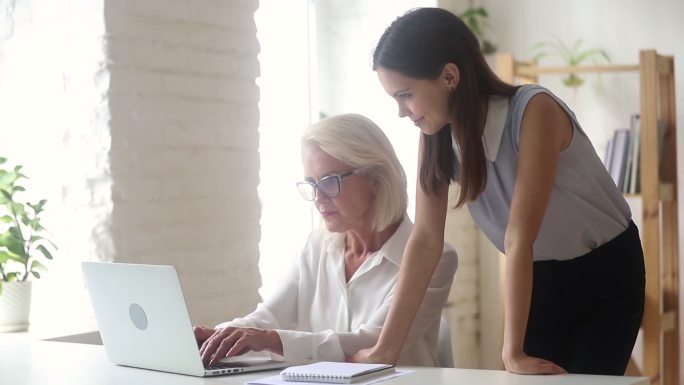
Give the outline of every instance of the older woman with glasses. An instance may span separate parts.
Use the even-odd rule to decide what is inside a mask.
[[[302,137],[302,155],[305,179],[296,185],[303,198],[312,202],[322,217],[325,228],[311,232],[296,264],[287,272],[278,289],[249,315],[219,325],[215,328],[194,327],[203,361],[211,366],[224,357],[264,350],[277,354],[290,363],[306,363],[318,361],[344,361],[359,350],[373,346],[377,341],[391,302],[405,245],[413,225],[406,215],[407,199],[405,174],[388,139],[372,121],[358,114],[345,114],[326,118],[309,127]],[[441,258],[399,360],[402,365],[437,366],[436,349],[441,312],[446,301],[457,266],[457,255],[446,243]]]

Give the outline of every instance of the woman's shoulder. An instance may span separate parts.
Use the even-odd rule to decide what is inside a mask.
[[[515,106],[518,105],[526,106],[530,101],[533,97],[539,94],[545,94],[551,98],[556,100],[556,96],[548,89],[544,87],[537,84],[526,84],[519,87],[514,94],[511,99],[511,104]]]
[[[512,97],[509,105],[511,110],[510,115],[514,128],[518,127],[522,121],[523,114],[532,111],[557,111],[571,114],[571,111],[563,101],[547,88],[536,84],[527,84],[519,87]]]

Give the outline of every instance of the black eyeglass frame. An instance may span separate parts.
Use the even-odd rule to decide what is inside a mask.
[[[341,193],[341,189],[342,179],[355,173],[357,169],[353,169],[343,174],[334,174],[328,175],[322,178],[318,182],[306,181],[301,181],[296,183],[297,188],[302,198],[308,201],[314,201],[317,197],[320,192],[328,198],[333,198],[337,197]],[[332,179],[336,180],[336,184],[337,188],[335,194],[329,194],[324,191],[320,189],[319,184],[324,181],[330,180]],[[304,193],[300,186],[304,186],[311,187],[313,194],[309,198],[308,194]]]

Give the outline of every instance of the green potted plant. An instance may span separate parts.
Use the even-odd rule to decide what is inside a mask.
[[[578,39],[572,46],[567,45],[559,38],[555,35],[551,41],[544,41],[537,43],[532,47],[532,51],[536,53],[533,59],[536,63],[542,58],[548,56],[555,56],[559,58],[568,66],[578,66],[589,60],[595,65],[602,61],[610,64],[610,58],[608,54],[604,49],[598,48],[592,48],[584,49],[582,46],[582,40]],[[564,84],[569,87],[576,89],[584,83],[584,80],[575,73],[571,73],[562,79]]]
[[[7,159],[0,157],[0,332],[15,331],[22,331],[28,328],[31,293],[31,282],[28,278],[35,279],[40,278],[42,272],[47,271],[43,261],[53,259],[50,249],[55,249],[54,245],[48,238],[49,234],[41,224],[41,215],[47,200],[41,200],[33,204],[20,198],[25,189],[20,183],[26,176],[21,173],[22,166],[16,166],[11,169],[5,167]]]

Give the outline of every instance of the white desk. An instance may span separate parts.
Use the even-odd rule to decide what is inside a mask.
[[[109,362],[102,346],[72,343],[40,341],[11,341],[0,339],[0,385],[37,385],[64,384],[77,385],[110,384],[132,385],[136,384],[167,385],[224,384],[242,385],[247,380],[262,378],[277,373],[272,371],[210,378],[202,378],[117,366]],[[649,385],[648,379],[640,377],[622,377],[575,375],[543,376],[526,376],[513,374],[501,371],[460,369],[414,368],[416,372],[379,383],[383,385],[438,385],[442,384],[477,385]]]

